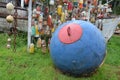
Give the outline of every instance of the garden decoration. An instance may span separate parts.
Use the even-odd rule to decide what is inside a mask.
[[[15,9],[14,15],[14,19],[13,16],[9,15],[6,17],[6,19],[8,23],[12,23],[14,20],[14,26],[12,32],[13,30],[14,38],[14,47],[13,51],[16,51],[16,40],[17,28],[16,30],[17,24],[17,17],[18,13],[17,15],[17,9]],[[9,2],[6,6],[6,8],[10,11],[12,11],[14,9],[14,5],[13,4]],[[7,44],[7,48],[10,48],[10,44]],[[15,7],[16,5],[17,7],[17,0],[16,1]],[[8,41],[9,43],[9,38]],[[10,41],[11,41],[11,40],[10,39]]]
[[[55,66],[60,70],[63,72],[72,74],[73,75],[84,75],[89,74],[93,72],[102,64],[106,54],[106,44],[105,39],[102,35],[99,29],[95,26],[89,22],[84,21],[80,20],[71,20],[73,21],[69,21],[65,23],[64,23],[57,28],[52,37],[50,43],[50,51],[51,57]]]
[[[14,20],[13,16],[9,15],[6,17],[6,19],[8,23],[12,23]]]
[[[9,23],[9,27],[11,22],[12,23],[14,20],[13,16],[9,15],[6,17],[6,21]],[[9,2],[6,6],[6,7],[10,12],[14,9],[14,5],[13,4]],[[7,46],[5,46],[9,49],[11,46],[11,38],[8,38],[7,42]]]
[[[9,49],[11,46],[11,38],[8,38],[7,43],[7,48]]]
[[[41,38],[38,38],[37,43],[37,48],[41,48],[42,42]]]
[[[10,1],[6,6],[7,9],[11,11],[14,9],[14,6]]]
[[[30,44],[33,43],[36,45],[38,38],[41,38],[41,41],[45,41],[46,45],[43,44],[43,47],[44,45],[47,49],[47,45],[49,45],[47,41],[49,41],[49,37],[50,39],[53,33],[54,35],[54,32],[58,27],[60,25],[66,21],[73,20],[81,20],[81,19],[93,22],[94,25],[98,20],[99,19],[95,20],[97,16],[96,14],[100,13],[99,12],[98,8],[99,9],[102,11],[104,11],[104,9],[102,10],[95,4],[98,4],[98,1],[96,0],[91,1],[91,0],[73,0],[25,0],[25,6],[23,3],[23,0],[21,0],[21,5],[23,8],[23,4],[25,7],[28,7],[28,49],[29,51]],[[109,33],[108,32],[110,31],[102,30],[104,36],[104,33],[106,38],[106,32]],[[35,38],[36,43],[32,42],[31,43],[31,38]],[[31,24],[32,20],[34,23],[37,22],[36,24],[32,25],[32,27],[31,28]],[[103,25],[104,27],[105,25],[105,21]],[[110,29],[114,31],[112,28]],[[95,8],[95,10],[92,9]],[[107,22],[109,20],[108,18]],[[33,13],[32,11],[33,9]],[[105,33],[104,31],[106,31]],[[33,1],[35,2],[32,2]]]
[[[35,50],[34,48],[34,44],[32,43],[30,44],[29,53],[32,53],[33,54]]]

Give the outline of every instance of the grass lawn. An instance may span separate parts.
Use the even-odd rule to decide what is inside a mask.
[[[12,47],[11,49],[8,49],[6,48],[7,40],[8,37],[7,34],[0,34],[0,80],[120,80],[120,36],[118,36],[114,35],[108,43],[107,48],[107,55],[105,59],[105,63],[98,69],[97,73],[90,77],[86,77],[77,78],[69,76],[62,74],[54,69],[51,58],[49,53],[43,54],[40,49],[35,48],[35,52],[36,53],[32,54],[27,53],[26,48],[27,47],[26,45],[27,43],[25,37],[21,36],[17,36],[17,46],[16,44],[17,49],[15,53],[13,52],[13,46]],[[12,40],[13,41],[13,37],[12,38],[11,36]],[[14,44],[12,42],[12,45]]]

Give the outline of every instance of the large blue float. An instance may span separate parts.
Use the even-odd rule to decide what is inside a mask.
[[[88,74],[94,71],[95,70],[100,66],[104,59],[106,52],[106,45],[105,40],[101,33],[99,29],[95,28],[97,27],[95,26],[89,22],[79,20],[75,20],[73,21],[69,21],[60,25],[54,33],[51,39],[50,46],[50,51],[51,57],[55,66],[62,71],[65,72],[76,75],[79,75]]]

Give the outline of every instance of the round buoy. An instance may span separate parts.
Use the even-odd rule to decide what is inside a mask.
[[[51,39],[50,46],[50,51],[51,57],[55,66],[63,72],[64,72],[76,75],[80,75],[89,74],[94,71],[100,66],[103,61],[104,57],[105,59],[106,49],[106,45],[105,40],[101,33],[99,29],[95,26],[89,22],[84,21],[80,20],[72,20],[74,21],[69,21],[60,25],[54,33]]]
[[[13,16],[9,15],[6,17],[6,19],[8,23],[12,23],[14,19]]]

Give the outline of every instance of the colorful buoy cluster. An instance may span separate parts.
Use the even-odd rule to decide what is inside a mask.
[[[44,47],[48,47],[50,42],[50,37],[51,39],[52,34],[60,24],[65,22],[66,21],[71,19],[69,19],[73,10],[73,6],[74,8],[73,3],[74,3],[73,1],[65,0],[56,0],[58,1],[53,0],[45,1],[42,0],[38,2],[36,0],[33,5],[32,18],[32,25],[31,29],[32,33],[32,44],[36,44],[37,46],[35,47],[40,47],[40,46],[42,47],[46,46]],[[41,42],[39,42],[39,37],[41,40]],[[37,44],[35,43],[39,43],[39,46]],[[78,1],[75,3],[79,3]],[[26,1],[27,3],[29,2],[27,1]]]
[[[51,57],[55,66],[60,70],[63,72],[71,74],[76,76],[85,75],[89,74],[93,72],[100,67],[103,62],[106,54],[106,44],[105,40],[100,31],[97,27],[92,24],[92,23],[80,20],[71,20],[73,21],[69,21],[65,23],[64,23],[57,28],[51,39],[50,46],[50,51]]]

